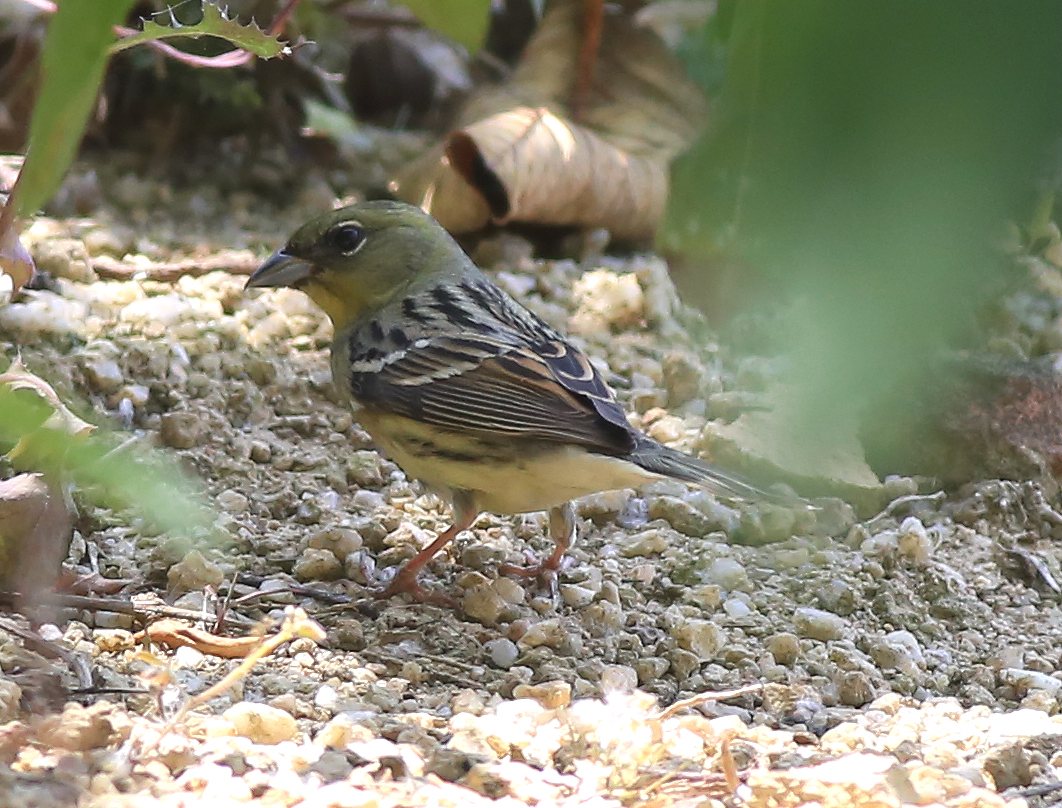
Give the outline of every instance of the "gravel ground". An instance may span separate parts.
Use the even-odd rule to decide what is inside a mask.
[[[131,615],[72,609],[39,631],[90,659],[96,685],[116,690],[65,703],[63,687],[77,687],[71,666],[47,659],[0,629],[0,805],[175,806],[197,803],[299,806],[483,805],[1051,805],[1062,799],[1062,695],[1062,614],[1058,592],[1062,518],[1037,485],[987,480],[939,497],[897,477],[881,487],[882,511],[867,518],[837,499],[812,514],[765,506],[729,507],[679,485],[597,495],[579,504],[581,537],[554,593],[496,575],[496,566],[547,550],[543,516],[485,517],[429,567],[429,581],[460,599],[457,609],[366,598],[366,574],[400,564],[447,525],[448,511],[379,454],[331,391],[327,359],[330,325],[302,295],[284,289],[243,295],[244,278],[220,272],[170,281],[94,281],[93,261],[107,256],[143,265],[234,251],[234,264],[264,257],[295,225],[333,201],[328,184],[311,172],[281,205],[213,184],[178,190],[117,165],[106,173],[75,172],[51,217],[37,219],[26,239],[55,284],[0,309],[0,348],[10,359],[18,346],[27,365],[71,399],[90,402],[95,419],[163,448],[199,480],[218,515],[208,536],[194,543],[155,534],[131,514],[85,505],[71,555],[78,564],[97,557],[100,571],[178,607],[215,613],[217,593],[240,572],[229,607],[228,633],[249,634],[238,618],[283,620],[286,607],[300,606],[327,634],[322,643],[299,638],[258,663],[237,685],[174,722],[173,713],[240,664],[190,647],[144,653]],[[498,237],[478,252],[499,283],[598,356],[636,422],[663,442],[690,450],[708,442],[713,422],[765,375],[763,357],[733,357],[704,336],[703,322],[682,309],[660,258],[535,261],[518,238]]]

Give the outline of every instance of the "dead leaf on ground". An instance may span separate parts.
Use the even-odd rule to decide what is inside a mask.
[[[571,104],[579,76],[578,63],[582,29],[582,2],[563,0],[552,3],[508,83],[479,92],[466,107],[457,130],[395,180],[398,196],[424,208],[453,233],[473,232],[490,223],[526,222],[557,225],[607,228],[617,239],[649,238],[662,217],[668,194],[670,161],[693,142],[705,118],[705,100],[674,57],[654,32],[638,27],[628,14],[607,14],[590,90],[582,104],[578,124],[572,120]]]
[[[34,271],[34,265],[31,255],[21,242],[13,221],[5,224],[0,220],[0,274],[8,276],[11,280],[12,286],[12,293],[16,293],[32,278]]]
[[[62,562],[66,556],[73,528],[73,514],[63,493],[41,474],[22,474],[0,482],[0,587],[18,592],[24,604],[39,604],[45,594],[53,589],[60,572]]]
[[[192,647],[205,654],[226,658],[244,658],[263,643],[263,638],[259,635],[236,637],[226,637],[212,634],[204,630],[192,627],[180,621],[171,619],[163,619],[151,623],[145,631],[138,632],[134,638],[141,643],[145,636],[153,642],[172,649],[184,646]]]

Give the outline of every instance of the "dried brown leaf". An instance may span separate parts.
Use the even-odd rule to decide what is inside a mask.
[[[35,604],[40,602],[44,594],[53,589],[68,549],[73,527],[73,516],[65,496],[41,474],[22,474],[0,482],[0,587],[19,592],[23,603]]]
[[[0,223],[0,273],[10,277],[13,285],[13,292],[17,292],[33,277],[34,263],[28,251],[21,242],[13,222],[5,224]]]
[[[232,638],[212,634],[204,630],[192,627],[180,621],[171,619],[164,619],[153,622],[145,631],[138,632],[135,636],[138,642],[143,640],[145,635],[153,642],[171,648],[190,646],[205,654],[226,658],[244,658],[263,643],[263,638],[259,635],[236,637]]]
[[[637,26],[627,14],[607,14],[589,92],[581,100],[577,123],[571,107],[579,76],[582,4],[576,0],[552,3],[509,83],[481,92],[470,101],[461,117],[463,124],[437,148],[412,165],[396,183],[400,196],[434,214],[452,233],[471,232],[488,224],[514,221],[607,228],[618,238],[636,239],[650,236],[661,218],[668,193],[670,161],[692,143],[704,119],[704,98],[655,34]]]

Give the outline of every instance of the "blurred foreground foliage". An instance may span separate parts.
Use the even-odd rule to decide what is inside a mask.
[[[129,510],[141,520],[146,531],[186,536],[207,529],[212,522],[212,515],[190,481],[173,463],[173,459],[159,452],[120,445],[122,436],[102,430],[79,429],[73,433],[66,417],[56,417],[57,410],[37,394],[0,384],[0,451],[9,455],[9,462],[15,469],[42,472],[48,479],[74,485],[86,502],[116,510]]]
[[[793,380],[786,390],[788,414],[777,430],[779,439],[803,441],[808,465],[815,465],[815,448],[859,411],[866,441],[884,445],[884,454],[903,456],[908,424],[932,401],[939,356],[950,346],[975,347],[982,335],[977,317],[1007,280],[1001,246],[1005,221],[1025,215],[1033,180],[1062,132],[1062,36],[1056,2],[1033,2],[1007,6],[986,2],[876,2],[767,0],[759,3],[725,3],[703,34],[702,53],[726,47],[727,67],[709,133],[678,168],[661,245],[705,264],[738,260],[760,275],[760,305],[777,305],[785,313],[766,326],[772,345],[788,349]]]

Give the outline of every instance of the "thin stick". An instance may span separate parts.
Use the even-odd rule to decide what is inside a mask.
[[[108,256],[98,256],[91,259],[92,268],[101,278],[119,280],[143,279],[164,282],[173,282],[185,276],[197,277],[216,271],[222,271],[237,275],[249,275],[260,265],[260,260],[245,252],[225,252],[199,259],[153,263],[142,266],[126,263]]]
[[[686,709],[697,707],[703,704],[727,700],[763,691],[763,684],[757,683],[730,690],[700,693],[685,699],[675,702],[657,714],[656,720],[665,720]]]
[[[128,600],[61,593],[54,593],[49,596],[49,603],[59,607],[112,612],[142,618],[167,617],[185,620],[195,623],[201,621],[201,613],[197,610],[184,609],[163,604],[145,604]],[[230,618],[233,623],[243,626],[255,625],[256,621],[241,615],[235,614]],[[13,603],[15,599],[13,592],[0,592],[0,602]]]

